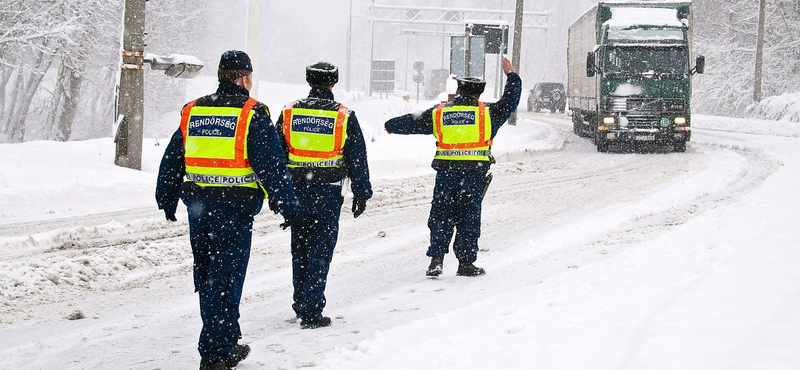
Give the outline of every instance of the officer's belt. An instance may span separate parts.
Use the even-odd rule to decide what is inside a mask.
[[[341,159],[337,159],[333,160],[329,160],[314,162],[301,162],[290,160],[286,164],[301,167],[310,167],[314,168],[321,167],[340,167],[344,165],[344,161]]]
[[[258,176],[254,173],[242,176],[209,175],[202,174],[186,173],[187,179],[193,182],[203,184],[228,185],[230,186],[241,185],[258,182]]]
[[[441,150],[437,152],[437,155],[442,156],[484,156],[488,157],[491,156],[491,150]]]

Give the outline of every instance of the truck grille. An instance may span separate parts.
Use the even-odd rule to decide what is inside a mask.
[[[666,113],[679,113],[684,111],[684,98],[642,98],[620,97],[610,97],[606,99],[606,110],[612,112],[628,112],[628,115],[644,115]]]
[[[627,120],[627,128],[643,129],[647,129],[658,128],[660,125],[660,116],[644,115],[633,115],[629,114],[626,116]]]

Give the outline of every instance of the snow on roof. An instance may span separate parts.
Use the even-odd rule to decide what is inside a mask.
[[[611,7],[612,17],[603,24],[612,27],[624,28],[639,25],[666,26],[682,27],[683,23],[677,18],[677,9],[659,8],[618,7]]]

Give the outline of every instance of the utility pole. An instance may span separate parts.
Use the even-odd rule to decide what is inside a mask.
[[[122,167],[141,170],[142,156],[144,96],[144,63],[149,63],[152,70],[163,70],[166,75],[175,78],[195,78],[203,67],[203,63],[198,58],[188,55],[172,54],[166,57],[153,54],[144,54],[145,2],[148,0],[125,0],[123,39],[121,58],[121,69],[116,94],[115,108],[116,118],[115,125],[116,129],[114,141],[116,145],[115,158],[115,164]]]
[[[127,168],[141,170],[143,126],[143,103],[144,97],[143,74],[144,44],[145,12],[145,0],[124,0],[124,23],[120,78],[117,105],[117,131],[115,137],[116,147],[115,164]]]
[[[513,36],[512,65],[515,71],[519,72],[520,64],[521,50],[522,28],[524,0],[517,0],[516,3],[514,29]],[[517,118],[516,109],[509,120],[509,125],[516,125]]]
[[[755,63],[754,90],[754,99],[756,102],[760,102],[762,98],[762,69],[763,57],[764,37],[765,15],[765,4],[766,0],[760,0],[759,19],[758,24],[757,39]]]

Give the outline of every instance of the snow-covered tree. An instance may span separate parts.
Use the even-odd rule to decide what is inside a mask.
[[[84,139],[110,135],[113,120],[114,88],[120,57],[119,53],[122,28],[122,2],[111,0],[50,0],[46,1],[4,0],[0,5],[0,142],[18,142],[29,139],[52,139],[65,141],[71,138]],[[202,25],[198,20],[209,0],[158,0],[147,2],[146,39],[147,49],[168,50],[164,53],[187,53],[197,49]],[[153,72],[146,85],[146,106],[153,107],[168,103],[173,110],[181,105],[173,101],[183,86]]]
[[[759,0],[695,0],[694,5],[695,33],[694,47],[695,51],[706,56],[707,60],[706,74],[694,78],[695,112],[723,115],[741,115],[753,102]],[[800,0],[768,0],[766,3],[762,87],[763,97],[799,91],[800,73]]]

